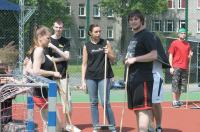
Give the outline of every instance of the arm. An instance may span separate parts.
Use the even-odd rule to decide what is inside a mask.
[[[86,87],[85,81],[85,77],[87,65],[87,60],[88,56],[86,48],[86,46],[84,46],[83,49],[83,53],[82,66],[82,89],[85,89]]]
[[[107,41],[107,46],[108,52],[107,52],[109,60],[110,58],[111,63],[115,63],[114,62],[116,58],[116,56],[113,51],[112,46],[109,41]]]
[[[171,67],[173,67],[172,64],[173,60],[173,56],[170,52],[169,57],[169,62]]]
[[[173,63],[173,56],[170,52],[169,54],[169,61],[171,68],[170,69],[170,73],[173,74],[174,73],[174,69],[172,63],[173,65],[172,61]]]
[[[33,64],[33,74],[39,75],[47,77],[48,76],[53,76],[58,77],[61,75],[58,75],[59,73],[52,71],[43,70],[42,71],[41,66],[43,62],[44,60],[45,62],[44,57],[43,49],[41,48],[36,48],[34,52],[33,59],[34,57],[33,61],[34,59]]]
[[[157,50],[153,50],[148,53],[144,55],[135,57],[128,58],[125,62],[125,64],[129,64],[127,65],[134,64],[136,62],[149,62],[153,61],[157,59]]]
[[[70,55],[69,51],[64,51],[64,52],[51,43],[49,43],[49,47],[59,54],[61,57],[57,58],[54,58],[54,60],[55,62],[66,61],[70,59]]]
[[[188,56],[190,59],[193,55],[192,49],[191,51],[190,49],[189,56]]]

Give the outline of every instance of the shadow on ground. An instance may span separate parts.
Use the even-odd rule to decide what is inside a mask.
[[[167,128],[163,128],[163,131],[166,132],[184,132],[182,131],[177,129]]]

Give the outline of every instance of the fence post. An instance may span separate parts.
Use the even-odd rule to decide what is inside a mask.
[[[1,124],[2,126],[1,122],[2,118],[1,117],[1,101],[0,103],[0,132],[2,131],[2,127]]]
[[[33,119],[34,113],[34,104],[32,96],[28,93],[27,100],[27,108],[28,110],[27,115],[28,113],[27,117],[27,121],[26,130],[29,132],[33,132],[35,127],[34,124],[34,117]]]
[[[188,40],[188,0],[185,0],[185,22],[186,36],[186,40]]]
[[[57,100],[56,102],[57,98],[57,85],[55,81],[53,81],[49,83],[48,92],[48,132],[56,132],[56,104]]]

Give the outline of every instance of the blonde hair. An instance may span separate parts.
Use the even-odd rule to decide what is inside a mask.
[[[41,25],[39,26],[35,26],[33,37],[33,42],[28,53],[29,55],[32,54],[33,51],[36,45],[37,47],[39,45],[38,41],[38,37],[41,36],[43,36],[49,33],[51,33],[50,29],[48,27]]]

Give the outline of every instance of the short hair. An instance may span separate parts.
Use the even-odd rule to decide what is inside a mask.
[[[128,21],[133,17],[138,17],[142,23],[143,26],[144,24],[144,20],[145,20],[144,16],[141,12],[140,10],[135,10],[131,12],[130,12],[128,16]]]
[[[54,21],[53,26],[55,23],[62,24],[64,25],[64,22],[59,18],[58,18]]]

